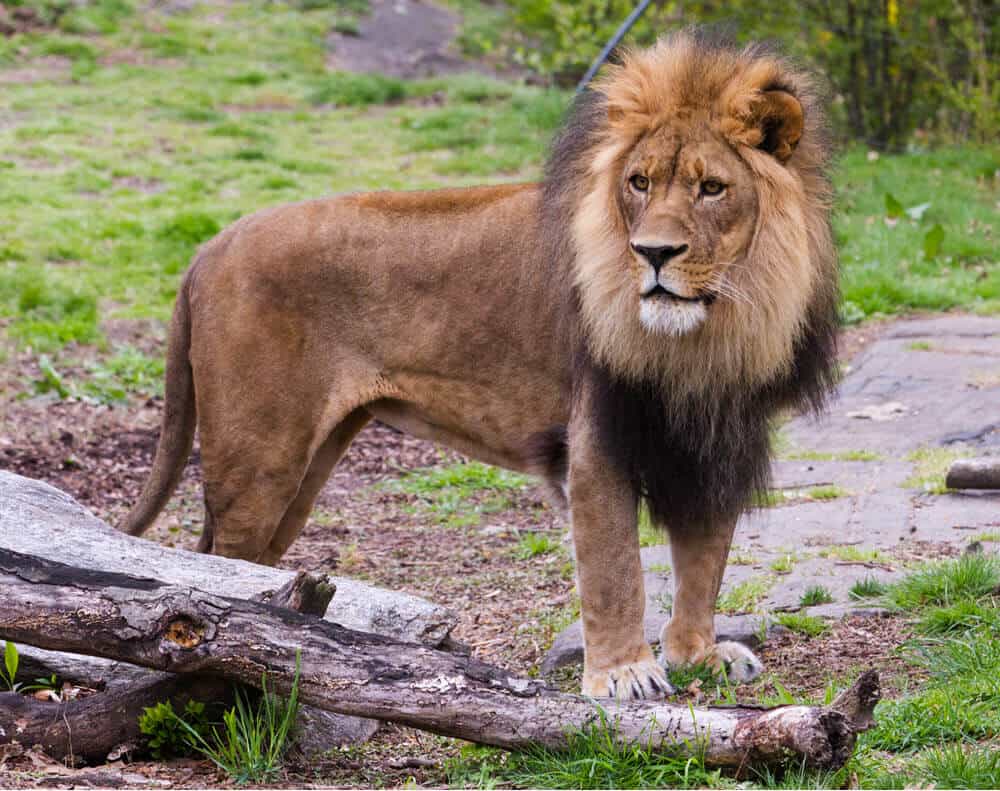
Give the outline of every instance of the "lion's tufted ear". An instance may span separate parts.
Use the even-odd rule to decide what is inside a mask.
[[[763,91],[753,106],[753,123],[761,135],[757,147],[772,155],[782,163],[786,162],[792,154],[802,135],[804,127],[804,115],[802,105],[795,96],[784,90],[777,89]]]

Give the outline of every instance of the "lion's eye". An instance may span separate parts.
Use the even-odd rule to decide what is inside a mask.
[[[649,180],[646,176],[639,174],[634,174],[629,180],[632,187],[639,192],[644,192],[648,190],[649,186]]]
[[[725,189],[725,185],[719,181],[710,179],[702,182],[700,186],[701,194],[709,196],[716,196],[721,194]]]

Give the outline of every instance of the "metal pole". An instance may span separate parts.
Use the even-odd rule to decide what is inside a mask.
[[[598,57],[592,64],[578,85],[576,90],[578,93],[583,90],[592,79],[613,50],[650,5],[653,0],[642,0],[639,4],[619,27],[613,36],[605,46]]]

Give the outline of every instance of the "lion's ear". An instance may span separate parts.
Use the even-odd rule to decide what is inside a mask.
[[[802,135],[804,127],[804,112],[801,104],[790,92],[776,89],[763,91],[754,107],[754,119],[761,136],[758,147],[770,154],[783,163],[790,158]]]

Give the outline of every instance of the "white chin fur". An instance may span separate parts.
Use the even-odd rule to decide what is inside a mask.
[[[679,336],[689,333],[701,325],[707,316],[706,306],[700,302],[683,302],[669,301],[665,299],[645,299],[640,302],[640,323],[651,332],[675,336]]]

